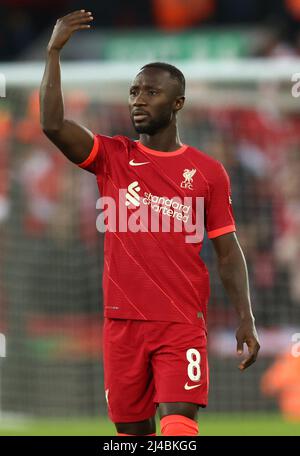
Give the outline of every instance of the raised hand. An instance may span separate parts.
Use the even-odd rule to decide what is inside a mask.
[[[90,24],[93,19],[91,12],[87,12],[84,10],[79,10],[66,15],[58,19],[55,26],[47,48],[48,51],[55,50],[60,51],[72,35],[76,31],[84,29],[88,29],[91,27]]]

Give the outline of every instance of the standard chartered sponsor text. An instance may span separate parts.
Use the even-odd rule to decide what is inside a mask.
[[[106,196],[100,197],[97,201],[96,206],[101,212],[97,217],[96,224],[97,230],[102,233],[107,231],[114,232],[184,232],[186,235],[186,243],[202,242],[204,234],[204,197],[185,197],[182,199],[178,196],[171,197],[155,195],[149,192],[144,192],[133,205],[128,204],[128,196],[127,189],[119,189],[119,200],[117,203],[114,197]]]

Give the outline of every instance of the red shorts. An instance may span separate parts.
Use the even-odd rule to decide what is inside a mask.
[[[183,402],[196,403],[203,407],[207,406],[208,386],[207,340],[205,330],[195,325],[183,323],[170,322],[116,319],[105,318],[103,332],[103,352],[105,393],[108,406],[109,418],[114,422],[131,422],[142,421],[154,416],[158,404],[164,402]]]

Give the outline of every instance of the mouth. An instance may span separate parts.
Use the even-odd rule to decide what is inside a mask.
[[[148,116],[149,118],[149,114],[143,111],[135,111],[133,114],[133,118],[135,122],[139,122],[144,121]]]
[[[144,114],[135,114],[133,117],[135,122],[141,122],[147,119],[148,115]]]

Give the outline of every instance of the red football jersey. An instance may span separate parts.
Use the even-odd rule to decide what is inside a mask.
[[[104,249],[103,291],[104,297],[104,316],[111,318],[185,322],[205,327],[209,289],[209,280],[207,268],[199,256],[203,241],[203,232],[205,227],[210,239],[234,231],[235,227],[231,203],[229,178],[222,164],[195,148],[185,145],[173,152],[162,152],[150,149],[140,143],[123,136],[109,137],[95,134],[93,148],[88,157],[80,166],[96,175],[102,203],[98,203],[96,207],[104,209],[102,213],[106,227]]]

